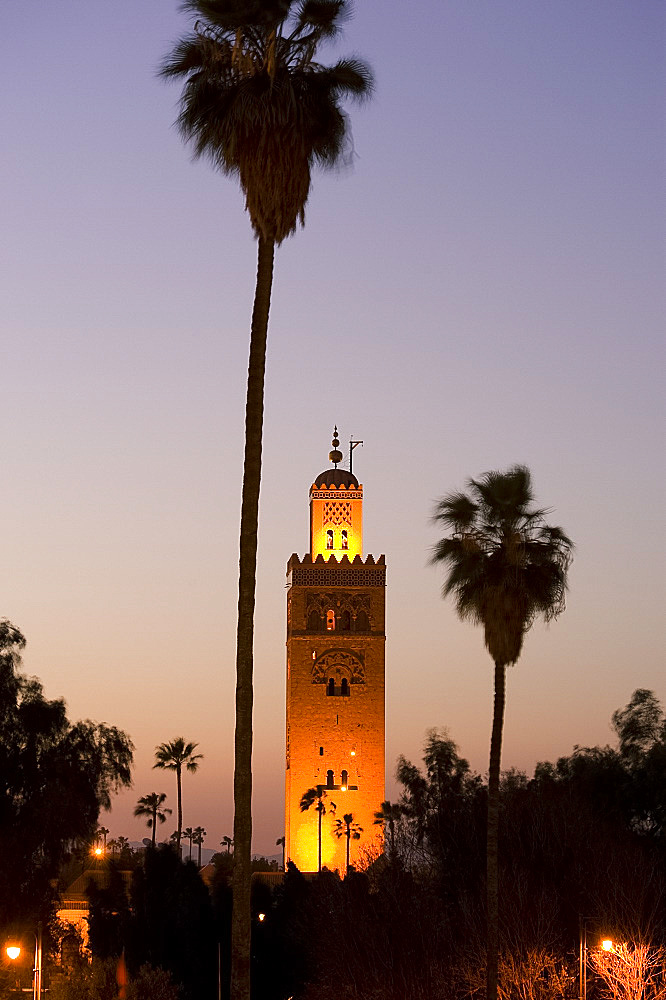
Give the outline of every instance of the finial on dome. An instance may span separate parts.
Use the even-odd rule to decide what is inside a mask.
[[[343,457],[341,452],[338,449],[339,443],[337,428],[337,424],[334,428],[332,443],[333,449],[329,454],[329,460],[333,463],[335,467],[341,462]]]

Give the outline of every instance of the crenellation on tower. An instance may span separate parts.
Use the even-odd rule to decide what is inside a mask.
[[[385,611],[386,558],[362,555],[362,518],[363,488],[351,473],[336,467],[342,458],[336,432],[330,457],[337,465],[319,475],[310,487],[310,552],[301,558],[294,552],[287,563],[287,734],[286,757],[286,857],[306,872],[318,869],[318,817],[316,806],[303,813],[300,808],[302,795],[313,786],[323,794],[339,819],[349,812],[363,829],[361,839],[352,844],[352,857],[369,844],[381,842],[381,832],[374,824],[374,815],[384,799],[384,732],[385,728],[384,681]],[[331,811],[322,820],[321,864],[345,872],[346,840],[334,837]]]

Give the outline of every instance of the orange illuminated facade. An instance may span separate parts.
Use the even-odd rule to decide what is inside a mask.
[[[363,829],[359,840],[351,840],[351,864],[371,844],[381,843],[381,829],[372,822],[385,796],[385,690],[384,671],[386,570],[384,556],[363,558],[362,541],[363,488],[352,473],[337,467],[342,459],[336,435],[329,458],[334,466],[319,475],[310,488],[310,553],[301,559],[295,553],[288,562],[287,632],[285,856],[303,871],[317,871],[319,846],[317,801],[304,813],[299,806],[304,793],[314,787],[326,810],[321,821],[321,865],[345,873],[346,838],[335,836],[336,821],[351,812],[354,824]]]

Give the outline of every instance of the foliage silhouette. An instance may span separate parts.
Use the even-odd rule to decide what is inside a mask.
[[[0,867],[0,926],[6,927],[17,921],[34,924],[39,919],[48,922],[55,902],[54,881],[73,843],[89,845],[96,834],[100,809],[110,807],[113,792],[130,785],[133,747],[127,735],[116,728],[87,721],[72,723],[68,720],[64,700],[46,700],[41,683],[18,672],[25,640],[19,630],[5,620],[0,621],[0,857],[6,860]]]

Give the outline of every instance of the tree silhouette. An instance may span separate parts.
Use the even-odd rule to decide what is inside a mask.
[[[318,871],[321,872],[322,865],[321,861],[322,845],[322,818],[328,812],[335,815],[336,805],[333,801],[329,801],[328,806],[328,810],[324,800],[326,796],[325,786],[317,785],[306,790],[301,797],[300,806],[300,812],[307,812],[314,804],[318,817]]]
[[[176,772],[177,786],[177,825],[176,849],[180,858],[180,845],[182,830],[182,770],[184,766],[188,772],[195,773],[199,766],[199,761],[203,759],[203,755],[194,753],[199,743],[190,742],[186,743],[183,738],[179,737],[170,742],[158,745],[155,750],[156,762],[152,768],[172,770]]]
[[[396,845],[395,841],[396,825],[400,820],[403,814],[402,807],[398,804],[393,804],[387,800],[381,803],[380,809],[374,812],[373,824],[380,826],[389,832],[389,857],[391,861],[395,861],[396,857]]]
[[[276,846],[282,846],[282,870],[285,871],[285,850],[286,840],[285,836],[276,839]]]
[[[524,637],[537,616],[541,616],[547,621],[556,618],[564,608],[568,569],[574,546],[561,529],[545,524],[545,511],[534,508],[530,471],[525,466],[516,466],[503,473],[492,471],[468,482],[469,493],[452,493],[441,499],[436,507],[435,520],[454,532],[435,544],[432,560],[448,567],[442,596],[453,595],[460,618],[483,626],[486,646],[495,664],[495,692],[489,768],[487,843],[487,907],[488,929],[487,968],[487,1000],[497,1000],[497,972],[499,947],[498,868],[499,785],[506,667],[519,659]]]
[[[351,839],[359,840],[363,829],[359,824],[354,822],[353,814],[349,813],[343,815],[342,820],[337,819],[334,826],[334,835],[339,838],[343,836],[346,837],[346,871],[348,874],[350,863],[350,843]]]
[[[0,619],[0,855],[5,861],[0,867],[0,927],[18,919],[26,924],[51,920],[59,869],[75,843],[90,845],[98,829],[100,810],[110,808],[112,795],[120,788],[130,786],[133,746],[127,735],[116,728],[88,721],[70,722],[63,699],[46,700],[40,680],[20,673],[21,655],[26,638],[10,622]]]
[[[313,164],[329,168],[340,162],[347,148],[348,121],[339,104],[346,97],[361,99],[371,91],[369,68],[357,60],[342,60],[327,68],[314,60],[320,43],[334,36],[349,8],[348,0],[256,0],[250,3],[233,0],[186,0],[185,7],[195,17],[194,31],[178,43],[161,69],[164,77],[184,80],[178,124],[185,140],[193,143],[196,156],[207,156],[216,168],[239,179],[258,244],[257,276],[252,321],[246,404],[245,447],[240,534],[234,794],[234,836],[235,848],[231,978],[233,1000],[250,1000],[252,726],[254,614],[266,344],[275,248],[303,222]]]
[[[224,836],[221,842],[220,842],[222,846],[226,846],[226,851],[228,855],[230,853],[230,849],[233,844],[233,839],[228,836]]]
[[[182,836],[189,841],[189,853],[188,857],[190,861],[192,858],[192,846],[194,835],[194,830],[190,827],[186,827],[182,832]]]
[[[193,840],[198,849],[198,860],[197,862],[198,868],[201,868],[201,858],[202,846],[206,835],[206,831],[202,826],[198,826],[194,829],[193,836]]]
[[[140,798],[134,810],[134,816],[137,817],[145,816],[149,817],[146,825],[152,829],[152,847],[155,848],[156,844],[156,830],[157,822],[162,823],[166,821],[167,815],[171,815],[172,810],[163,806],[167,797],[165,793],[156,793],[154,792]]]

